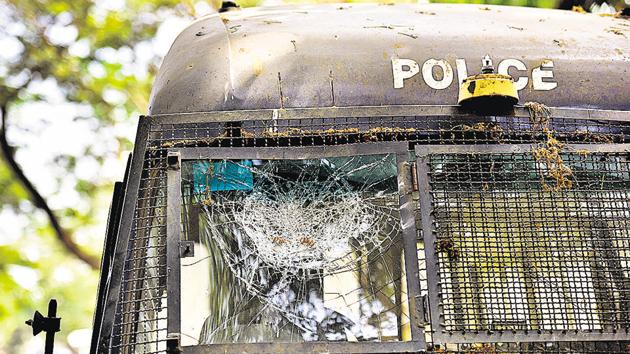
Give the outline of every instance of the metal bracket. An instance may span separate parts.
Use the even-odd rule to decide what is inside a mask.
[[[182,349],[180,344],[180,340],[181,336],[179,333],[168,333],[166,337],[166,353],[169,354],[178,354],[182,353]]]
[[[410,163],[411,176],[412,180],[412,191],[417,193],[418,189],[417,170],[417,168],[415,163]]]
[[[183,258],[194,257],[194,242],[192,241],[188,241],[184,240],[186,241],[180,241],[179,244],[180,254],[180,258]]]
[[[423,312],[423,320],[425,324],[429,323],[429,316],[428,318],[429,310],[429,304],[428,295],[426,294],[422,295],[421,296],[421,305],[424,311]]]
[[[167,160],[166,158],[168,169],[173,170],[179,170],[181,166],[181,159],[179,151],[169,151],[167,154]]]

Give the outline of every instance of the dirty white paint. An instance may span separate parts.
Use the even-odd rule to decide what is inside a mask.
[[[466,77],[468,77],[467,68],[466,63],[464,59],[456,59],[456,67],[458,78],[458,83],[461,85]]]
[[[521,90],[527,87],[531,80],[533,90],[542,91],[547,91],[555,88],[559,85],[554,79],[553,67],[554,67],[553,61],[548,59],[543,60],[540,66],[535,68],[531,72],[531,77],[527,75],[528,69],[526,65],[523,61],[512,58],[506,58],[499,63],[497,67],[497,73],[508,75],[511,68],[515,71],[522,72],[519,76],[513,76],[517,90]],[[429,87],[436,90],[442,90],[451,86],[455,76],[452,65],[447,60],[431,58],[425,61],[422,66],[421,75],[422,81]],[[392,58],[392,67],[394,88],[399,89],[404,88],[405,80],[409,79],[420,73],[420,66],[414,59]],[[467,65],[465,59],[455,59],[455,66],[457,74],[457,81],[460,85],[468,75]],[[437,66],[442,70],[443,74],[442,78],[437,80],[433,74],[433,68]]]
[[[394,81],[394,88],[404,88],[404,80],[412,77],[419,72],[419,67],[418,63],[413,60],[409,59],[404,59],[392,58],[392,66]]]
[[[553,79],[554,75],[552,70],[554,66],[553,61],[549,60],[543,60],[540,66],[532,70],[532,81],[534,90],[541,90],[546,91],[551,90],[557,87],[558,83],[554,81],[547,80],[543,81],[546,77],[548,79]]]
[[[451,66],[446,60],[440,59],[429,59],[425,61],[422,67],[422,75],[426,84],[431,88],[439,90],[444,89],[450,86],[453,80],[453,71]],[[433,69],[436,65],[441,68],[443,75],[442,80],[436,80],[433,74]]]
[[[505,59],[499,63],[497,69],[497,73],[505,75],[509,75],[509,68],[512,67],[520,71],[527,71],[526,65],[522,61],[515,59]],[[528,78],[526,74],[526,76],[521,76],[517,78],[516,76],[512,76],[515,81],[515,86],[517,90],[521,90],[527,87],[528,82]]]

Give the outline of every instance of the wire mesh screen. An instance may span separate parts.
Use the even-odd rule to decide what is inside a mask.
[[[461,334],[460,340],[473,342],[497,333],[509,339],[509,333],[522,333],[535,342],[544,333],[560,333],[574,339],[585,337],[571,334],[586,333],[594,336],[610,334],[628,337],[630,321],[630,166],[627,153],[604,153],[587,150],[565,151],[551,150],[546,143],[532,146],[531,150],[518,153],[467,152],[430,154],[428,161],[428,177],[432,199],[434,246],[439,277],[435,282],[439,289],[432,306],[439,306],[439,318],[433,322],[439,338],[449,338],[448,334]]]
[[[116,312],[110,349],[115,353],[163,353],[166,348],[165,342],[166,330],[166,263],[165,259],[166,249],[166,160],[162,152],[151,152],[146,154],[143,166],[141,181],[123,273],[122,285]]]
[[[286,119],[174,124],[160,124],[152,134],[153,142],[151,149],[193,146],[254,147],[291,147],[352,144],[385,141],[406,141],[430,144],[493,144],[528,143],[545,140],[547,134],[540,126],[540,120],[527,117],[482,116],[412,116],[311,118]],[[545,123],[558,141],[565,141],[591,143],[617,143],[627,141],[630,133],[630,124],[608,120],[591,120],[564,118],[549,118]]]
[[[243,146],[291,148],[305,146],[363,144],[380,141],[408,141],[412,150],[414,144],[495,144],[534,143],[546,140],[546,135],[535,122],[526,117],[487,116],[426,116],[352,117],[249,120],[244,114],[243,118],[227,122],[171,123],[165,120],[152,120],[146,142],[146,153],[144,159],[137,202],[133,215],[132,231],[127,229],[129,240],[110,347],[113,353],[164,353],[166,348],[166,213],[166,151],[171,148],[188,147],[239,147]],[[547,123],[558,141],[588,143],[620,143],[630,141],[630,125],[621,121],[557,118],[551,117]],[[489,346],[486,352],[626,352],[626,342],[593,343],[589,342],[569,343],[551,342],[534,344],[454,344],[450,346],[436,346],[434,351],[478,352]],[[609,292],[614,295],[608,299],[611,316],[602,318],[580,317],[582,309],[567,309],[555,305],[549,308],[558,314],[552,321],[556,324],[562,323],[561,316],[577,316],[580,320],[570,319],[576,327],[585,328],[593,327],[594,331],[622,328],[621,310],[617,307],[621,302],[619,289],[609,280],[608,290],[602,285],[596,299]],[[606,195],[600,192],[589,197],[598,198],[604,211]],[[606,271],[610,265],[599,262],[597,266],[610,277],[617,276]],[[512,318],[519,320],[518,314],[528,312],[514,306]],[[567,225],[577,222],[567,214],[561,222]],[[423,280],[428,276],[422,260],[420,276]],[[582,289],[596,288],[596,282],[591,281],[590,285],[580,285]],[[500,324],[495,328],[514,328],[517,324]],[[604,226],[594,228],[619,230],[621,226]],[[547,184],[553,189],[555,180],[547,177]],[[566,247],[585,247],[587,240],[575,246],[566,244]],[[615,245],[619,242],[619,235],[611,233]],[[540,320],[538,326],[542,328],[551,325]],[[497,287],[491,291],[498,293],[507,291]],[[596,223],[588,218],[582,217],[584,223]],[[619,223],[621,212],[612,217]],[[559,193],[578,193],[564,190]],[[615,258],[603,254],[604,259]],[[584,296],[590,296],[585,289]]]

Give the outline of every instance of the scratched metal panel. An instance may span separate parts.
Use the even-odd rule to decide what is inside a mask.
[[[422,4],[388,5],[306,5],[245,9],[202,18],[183,31],[164,60],[153,89],[150,114],[246,109],[374,105],[455,104],[464,65],[468,74],[479,73],[481,56],[489,53],[496,65],[513,75],[523,87],[520,91],[521,102],[538,101],[555,107],[579,107],[630,110],[628,73],[630,69],[630,20],[564,11],[478,5]],[[395,89],[391,59],[413,59],[418,65],[418,74],[404,80],[404,87]],[[447,67],[447,74],[431,63],[430,58]],[[553,62],[553,68],[537,70],[542,64]]]

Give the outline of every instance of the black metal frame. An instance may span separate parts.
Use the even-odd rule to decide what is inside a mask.
[[[113,195],[110,208],[106,230],[107,230],[104,242],[101,264],[101,273],[97,293],[97,301],[96,308],[93,319],[93,331],[92,335],[90,353],[96,354],[103,320],[103,311],[104,303],[107,297],[108,286],[111,281],[110,275],[115,245],[116,247],[116,237],[120,222],[124,192],[125,182],[115,182]],[[129,156],[128,167],[131,159]]]
[[[102,320],[98,344],[96,347],[96,353],[109,353],[111,347],[117,308],[122,284],[123,272],[132,225],[134,212],[136,206],[146,149],[146,144],[148,137],[151,120],[141,118],[139,122],[134,149],[132,154],[131,163],[125,178],[126,182],[124,187],[125,193],[123,197],[121,217],[120,218],[120,224],[115,235],[115,240],[114,252],[108,276],[109,280],[104,298]]]
[[[292,343],[244,343],[200,345],[183,347],[183,353],[273,352],[304,353],[328,352],[333,353],[388,353],[419,352],[426,348],[424,333],[422,329],[424,315],[420,299],[420,289],[416,242],[416,231],[413,214],[413,207],[411,199],[412,183],[408,160],[408,144],[404,142],[392,142],[326,147],[308,147],[292,149],[264,148],[190,148],[172,149],[168,151],[167,159],[169,168],[167,176],[168,191],[167,200],[167,268],[168,318],[167,322],[168,336],[176,338],[180,335],[181,325],[180,303],[181,299],[180,272],[181,209],[181,161],[200,159],[301,159],[329,157],[372,155],[389,153],[396,154],[398,174],[399,195],[403,243],[412,340],[408,342],[318,342]]]
[[[460,343],[505,342],[544,342],[567,341],[587,341],[591,340],[600,341],[630,340],[630,333],[598,333],[577,331],[549,330],[540,331],[530,330],[525,330],[462,332],[448,332],[445,328],[443,314],[443,306],[440,298],[441,286],[440,270],[437,263],[437,240],[434,227],[433,203],[429,178],[429,162],[431,154],[508,154],[531,153],[532,149],[532,144],[514,144],[510,145],[415,145],[418,184],[420,195],[420,206],[423,238],[424,238],[430,320],[432,331],[432,340],[434,344]],[[630,153],[630,144],[567,144],[566,148],[570,151],[578,151],[622,153]]]
[[[306,118],[333,118],[407,116],[468,116],[472,114],[456,105],[394,105],[390,106],[360,106],[338,107],[304,108],[271,109],[224,111],[195,112],[176,114],[162,114],[151,116],[158,123],[170,124],[216,122],[225,122],[259,120],[297,119]],[[558,108],[550,107],[550,117],[591,120],[609,120],[630,122],[630,112],[626,111],[568,108]],[[513,112],[506,115],[517,117],[531,117],[528,109],[522,106],[516,106]]]

